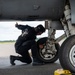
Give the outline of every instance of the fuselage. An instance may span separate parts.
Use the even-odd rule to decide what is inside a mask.
[[[63,14],[65,3],[66,0],[0,0],[0,19],[3,20],[1,19],[6,19],[21,20],[26,20],[24,21],[31,20],[46,20],[47,19],[56,20],[60,19],[63,15]]]

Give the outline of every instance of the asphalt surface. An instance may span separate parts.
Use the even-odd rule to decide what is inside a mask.
[[[9,58],[0,58],[0,75],[54,75],[54,71],[61,68],[59,61],[58,61],[54,63],[47,64],[39,66],[32,66],[32,64],[27,65],[27,64],[22,63],[18,62],[15,63],[18,65],[12,66],[10,65]]]
[[[14,44],[15,43],[2,43],[4,44],[0,44],[0,75],[54,75],[54,71],[60,68],[61,68],[59,61],[55,62],[56,63],[47,64],[39,66],[32,66],[32,64],[27,65],[18,61],[14,61],[16,62],[16,66],[11,66],[9,58],[10,55],[18,55],[15,53]]]

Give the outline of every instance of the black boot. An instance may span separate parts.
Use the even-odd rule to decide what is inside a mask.
[[[10,55],[10,61],[11,65],[15,65],[14,61],[15,63],[15,59],[16,61],[18,57],[16,56]]]
[[[44,65],[45,63],[36,59],[33,59],[32,65],[35,66]]]

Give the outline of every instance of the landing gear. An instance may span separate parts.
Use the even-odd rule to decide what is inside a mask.
[[[56,50],[53,51],[49,49],[47,49],[47,39],[49,38],[46,37],[44,38],[42,38],[37,41],[38,51],[38,55],[40,60],[46,63],[52,63],[56,61],[58,59],[58,55],[60,47],[58,43],[55,44],[55,46]]]
[[[75,35],[73,35],[71,36],[64,41],[60,49],[59,54],[60,54],[59,57],[60,63],[63,68],[66,69],[70,70],[71,72],[75,72]]]
[[[70,15],[71,12],[68,4],[67,6],[66,4],[64,14],[65,15],[65,19],[67,23],[65,24],[66,23],[62,24],[64,28],[66,36],[67,36],[66,39],[61,46],[59,53],[59,59],[61,66],[65,69],[67,69],[71,71],[71,72],[75,72],[75,26],[72,25],[71,20],[71,13]]]
[[[43,39],[40,40],[44,43],[42,44],[38,42],[38,49],[39,49],[38,53],[40,57],[38,58],[41,60],[47,63],[50,62],[55,62],[58,58],[59,55],[59,60],[62,67],[64,69],[70,70],[71,72],[75,72],[75,25],[72,25],[71,20],[71,12],[68,4],[67,6],[66,4],[63,18],[61,18],[58,22],[56,21],[47,21],[46,25],[48,26],[46,26],[48,30],[48,40],[47,37],[44,41]],[[58,42],[63,39],[64,36],[60,37],[57,39],[55,39],[55,34],[56,30],[64,30],[65,34],[64,34],[66,37],[66,39],[61,46],[60,48]],[[47,39],[47,43],[46,40],[46,39]]]

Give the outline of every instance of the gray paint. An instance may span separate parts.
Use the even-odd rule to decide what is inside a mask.
[[[39,20],[43,20],[48,19],[57,20],[62,17],[64,9],[65,1],[66,0],[0,0],[0,19],[11,19],[26,20],[34,20],[38,19]]]
[[[70,0],[71,10],[71,14],[72,24],[75,24],[75,0]]]
[[[63,27],[61,22],[59,21],[52,21],[51,23],[51,27],[54,29],[59,30],[63,30]]]

